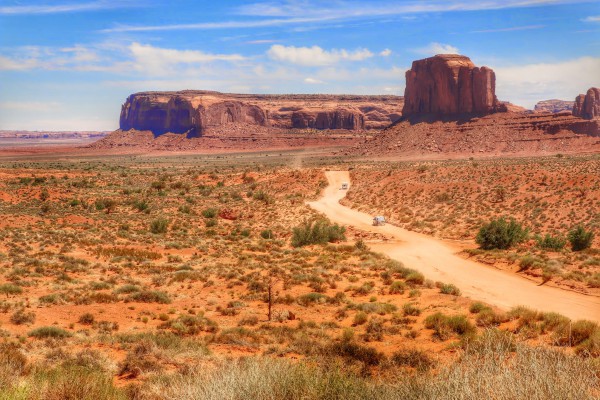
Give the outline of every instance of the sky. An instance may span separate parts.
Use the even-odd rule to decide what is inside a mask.
[[[404,74],[413,61],[442,53],[456,53],[469,56],[476,65],[492,67],[496,73],[496,93],[500,99],[530,108],[538,101],[554,98],[572,100],[592,86],[600,87],[600,1],[566,0],[362,0],[298,0],[276,1],[248,0],[79,0],[0,0],[0,130],[113,130],[118,128],[120,108],[128,95],[139,91],[199,89],[236,93],[404,94]]]

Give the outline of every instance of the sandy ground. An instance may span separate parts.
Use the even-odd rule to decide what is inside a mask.
[[[489,266],[459,257],[460,247],[452,243],[390,225],[375,227],[371,225],[372,216],[343,206],[339,202],[346,194],[346,190],[340,190],[341,182],[350,182],[348,171],[327,171],[326,175],[330,185],[325,189],[323,197],[317,201],[308,203],[314,209],[325,214],[333,222],[352,226],[365,231],[382,233],[394,239],[389,243],[368,243],[372,250],[384,253],[394,259],[403,262],[406,266],[420,271],[429,279],[454,284],[460,288],[464,296],[489,303],[504,309],[521,305],[548,312],[557,312],[573,319],[586,319],[600,322],[600,298],[581,294],[557,288],[539,285],[509,272],[499,270]]]

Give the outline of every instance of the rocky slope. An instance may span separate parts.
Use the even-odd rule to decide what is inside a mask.
[[[572,116],[570,112],[551,114],[506,113],[492,114],[479,118],[462,121],[441,121],[412,123],[406,120],[380,133],[355,145],[342,153],[352,155],[388,157],[417,157],[461,155],[501,155],[520,154],[525,155],[538,154],[600,151],[600,120],[589,121]]]
[[[131,95],[122,107],[120,122],[120,130],[152,131],[155,136],[169,133],[187,134],[188,137],[200,137],[208,131],[232,123],[245,125],[288,129],[349,130],[354,131],[385,128],[400,118],[403,104],[402,96],[308,95],[257,95],[227,94],[205,91],[183,91],[179,92],[144,92]]]
[[[540,101],[534,106],[534,111],[544,113],[556,113],[564,111],[571,111],[575,103],[574,101],[568,101],[555,99],[546,100]]]
[[[583,94],[578,95],[575,101],[572,112],[574,116],[577,116],[582,118],[589,119],[600,118],[600,88],[590,88],[585,95]]]
[[[506,111],[506,107],[497,100],[495,93],[495,72],[487,67],[476,67],[468,57],[460,55],[443,54],[413,62],[411,69],[406,72],[405,102],[402,114],[406,117],[431,115],[439,117],[469,114],[479,114],[483,115],[500,111]]]

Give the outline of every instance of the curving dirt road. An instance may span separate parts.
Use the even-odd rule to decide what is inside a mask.
[[[429,279],[454,284],[460,288],[464,296],[489,303],[505,309],[521,305],[544,311],[554,311],[574,319],[586,319],[600,322],[600,298],[581,294],[547,286],[540,286],[533,282],[514,274],[462,258],[456,253],[460,250],[449,243],[421,234],[390,225],[375,227],[371,225],[372,216],[341,205],[338,201],[345,196],[346,190],[340,190],[341,182],[350,182],[348,171],[326,171],[329,184],[320,200],[308,203],[312,208],[324,214],[332,221],[340,224],[351,225],[364,231],[379,232],[394,238],[393,243],[369,244],[372,250],[386,254],[392,258],[402,262],[406,266],[420,271]]]

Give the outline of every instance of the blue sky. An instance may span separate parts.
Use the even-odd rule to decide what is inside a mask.
[[[20,1],[0,0],[0,129],[57,130],[111,130],[118,127],[120,107],[128,95],[137,91],[199,89],[249,93],[319,93],[404,94],[404,73],[414,60],[440,53],[459,53],[469,56],[478,65],[486,65],[496,70],[498,98],[531,108],[537,101],[551,98],[572,99],[592,86],[600,86],[600,1],[562,0],[412,0],[408,1],[294,0],[285,1],[97,0]]]

